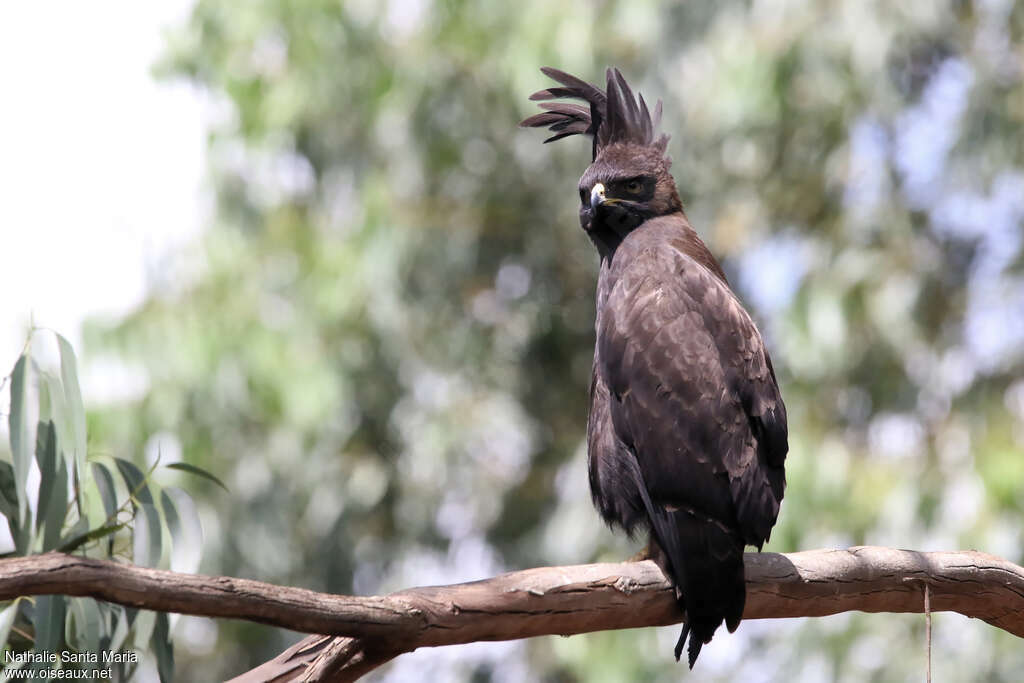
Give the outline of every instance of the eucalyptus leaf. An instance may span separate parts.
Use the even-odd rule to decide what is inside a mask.
[[[174,656],[170,635],[169,618],[166,612],[157,613],[154,631],[150,643],[151,648],[155,652],[157,660],[157,669],[162,683],[168,683],[173,680]]]
[[[79,652],[88,652],[99,653],[100,647],[100,635],[104,629],[103,618],[99,606],[94,598],[82,597],[69,598],[69,616],[67,620],[65,637],[69,645]]]
[[[41,529],[45,516],[44,512],[48,505],[56,484],[57,455],[56,432],[52,420],[44,423],[39,423],[37,430],[37,438],[35,456],[40,475],[36,515],[36,527]]]
[[[134,535],[133,556],[135,563],[147,567],[156,567],[160,562],[162,551],[162,535],[161,518],[156,507],[148,503],[142,503],[137,508],[137,514],[133,526]]]
[[[172,544],[172,550],[183,542],[183,535],[180,518],[175,505],[173,501],[166,490],[162,490],[160,494],[161,509],[169,531],[171,536]]]
[[[116,612],[112,618],[116,621],[109,642],[106,646],[109,651],[113,652],[117,652],[121,650],[129,634],[134,617],[139,611],[133,608],[122,608]]]
[[[19,518],[18,509],[18,499],[14,475],[14,470],[12,465],[5,461],[0,461],[0,514],[3,514],[8,520],[16,525]]]
[[[37,416],[37,422],[44,423],[53,419],[55,413],[62,414],[59,405],[56,409],[52,406],[50,386],[47,375],[33,359],[32,362],[32,373],[37,379],[37,387],[38,391],[37,402],[38,409]],[[58,387],[57,401],[63,402],[63,390]]]
[[[100,494],[108,523],[114,521],[118,509],[115,486],[111,472],[103,462],[93,462],[92,467],[93,477]]]
[[[75,471],[84,473],[87,442],[87,431],[85,410],[78,377],[76,356],[70,343],[59,333],[57,337],[59,345],[61,360],[61,375],[64,391],[65,403],[72,436],[72,441],[66,446],[73,454],[73,458],[76,464]]]
[[[220,487],[226,492],[230,492],[224,483],[214,475],[201,467],[187,463],[181,462],[168,464],[167,468],[186,472],[206,479],[214,483]]]
[[[119,458],[114,458],[115,464],[132,497],[140,503],[153,505],[154,501],[152,495],[146,482],[146,475],[135,465],[129,461]]]
[[[0,651],[6,648],[11,629],[16,619],[20,602],[24,598],[17,598],[4,608],[0,613]]]
[[[165,515],[168,520],[168,525],[172,530],[171,568],[175,571],[190,573],[194,572],[198,569],[201,558],[203,538],[202,527],[195,502],[187,492],[177,487],[167,487],[162,493],[166,495],[170,501],[177,518],[179,538],[173,537],[174,532],[170,522],[170,515],[165,511]]]
[[[37,433],[37,441],[36,458],[40,472],[39,496],[36,513],[36,529],[44,531],[42,542],[43,551],[54,549],[58,543],[67,513],[68,491],[68,480],[64,461],[57,452],[57,437],[55,427],[52,420],[39,426]]]
[[[38,652],[60,652],[63,638],[67,598],[61,595],[44,595],[35,597],[35,606],[33,624],[35,628],[35,637],[34,650]]]
[[[139,610],[133,625],[134,631],[133,644],[134,648],[144,652],[151,640],[156,624],[156,613],[149,610]]]
[[[39,506],[38,513],[43,516],[43,528],[42,547],[43,551],[48,551],[56,548],[60,543],[61,535],[67,518],[69,495],[68,487],[69,483],[65,460],[54,453],[56,468],[47,507]]]
[[[22,354],[18,360],[11,375],[9,425],[9,434],[15,477],[15,487],[18,498],[19,519],[25,520],[28,512],[27,480],[32,458],[33,435],[31,429],[33,422],[29,415],[27,377],[29,364],[27,355]]]
[[[64,390],[56,376],[48,372],[39,372],[40,382],[40,409],[39,422],[50,420],[54,423],[57,433],[57,443],[61,454],[70,459],[72,454],[67,451],[67,446],[72,443],[73,436],[70,422],[68,418]],[[44,411],[42,404],[45,399],[48,404],[48,409]]]

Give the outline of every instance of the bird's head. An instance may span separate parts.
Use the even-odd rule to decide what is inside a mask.
[[[682,207],[673,178],[669,172],[670,161],[663,155],[663,150],[650,146],[643,147],[630,144],[614,144],[602,150],[580,179],[579,190],[581,202],[580,219],[582,228],[593,236],[611,232],[621,238],[650,218],[682,211]]]
[[[549,142],[574,134],[585,134],[593,137],[593,162],[580,179],[580,224],[603,254],[613,250],[626,235],[650,218],[682,211],[682,206],[670,170],[671,162],[665,154],[669,136],[655,134],[661,115],[661,101],[657,102],[652,115],[642,96],[636,98],[618,69],[607,69],[607,90],[602,90],[575,77],[555,69],[545,67],[541,71],[563,85],[535,93],[530,99],[539,100],[566,98],[584,100],[590,107],[572,103],[543,101],[540,106],[546,111],[524,120],[521,126],[536,127],[548,126],[556,134],[544,142]]]

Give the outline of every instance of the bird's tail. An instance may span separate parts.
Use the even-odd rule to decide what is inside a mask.
[[[715,631],[724,621],[729,631],[734,631],[740,623],[746,597],[743,557],[744,542],[720,523],[687,509],[666,509],[652,505],[652,556],[667,575],[671,576],[681,594],[680,603],[686,614],[686,620],[675,649],[677,661],[689,636],[688,660],[691,670],[704,644],[710,642]]]

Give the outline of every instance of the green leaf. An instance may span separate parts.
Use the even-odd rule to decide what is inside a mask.
[[[206,479],[216,484],[226,492],[230,492],[224,483],[218,478],[204,469],[194,465],[182,462],[178,462],[167,465],[168,468],[186,472]]]
[[[66,622],[66,629],[65,636],[67,643],[80,652],[91,652],[98,653],[100,649],[100,636],[104,629],[103,618],[98,604],[94,599],[85,597],[69,598],[70,618]]]
[[[0,650],[6,649],[7,643],[10,633],[18,612],[19,604],[22,598],[17,598],[0,612]]]
[[[172,548],[183,542],[181,523],[176,507],[165,489],[160,492],[160,499],[162,512],[172,539]]]
[[[43,372],[37,363],[32,359],[32,372],[37,377],[38,397],[38,413],[37,417],[38,421],[45,423],[53,418],[54,413],[61,413],[61,405],[54,407],[50,396],[51,392],[47,374]],[[63,391],[59,389],[56,399],[59,403],[63,401]]]
[[[118,615],[123,612],[123,607],[119,605],[114,605],[100,601],[96,602],[100,615],[100,622],[99,626],[100,630],[98,637],[99,648],[101,651],[110,649],[110,639],[114,622]]]
[[[199,567],[203,537],[201,524],[195,503],[188,493],[178,487],[167,487],[162,493],[161,499],[167,498],[171,505],[165,504],[165,516],[172,534],[171,568],[176,571],[190,573],[195,572]],[[174,536],[175,532],[171,520],[171,516],[167,511],[168,507],[173,508],[177,523],[179,536]]]
[[[65,461],[58,455],[56,477],[48,508],[42,510],[44,515],[43,540],[43,550],[48,551],[60,545],[62,532],[64,528],[68,513],[69,492],[68,488],[69,482]]]
[[[119,458],[114,458],[115,464],[127,487],[132,498],[141,503],[153,505],[154,501],[152,495],[146,482],[146,475],[135,465],[129,461]]]
[[[114,617],[117,621],[110,639],[107,649],[113,652],[116,652],[121,650],[129,634],[133,618],[138,610],[131,608],[124,608],[116,612]]]
[[[154,631],[150,644],[157,657],[157,667],[161,683],[168,683],[173,680],[174,659],[171,641],[168,615],[162,612],[157,614]]]
[[[68,416],[64,390],[58,378],[51,373],[39,371],[37,373],[40,378],[40,422],[52,421],[56,430],[57,440],[57,453],[64,461],[66,473],[74,473],[76,466],[73,449],[69,449],[69,444],[73,443],[74,438],[72,426]],[[42,405],[44,397],[48,403],[49,409],[44,411]],[[69,485],[74,484],[73,474],[69,474]]]
[[[45,595],[35,597],[35,607],[33,623],[35,628],[35,641],[33,649],[37,652],[60,652],[63,638],[67,599],[61,595]]]
[[[40,371],[37,367],[36,371],[39,378],[40,404],[39,422],[45,422],[52,419],[57,430],[58,444],[63,449],[71,440],[72,436],[69,422],[67,418],[64,391],[55,375]]]
[[[6,517],[11,525],[13,532],[19,518],[18,509],[18,500],[14,476],[13,466],[9,463],[5,461],[0,461],[0,513]]]
[[[85,411],[78,377],[76,356],[70,343],[58,333],[57,337],[59,345],[61,360],[61,375],[64,391],[65,404],[70,425],[72,437],[70,444],[64,447],[73,452],[73,458],[76,464],[75,471],[80,473],[84,472],[87,443],[87,432]]]
[[[40,423],[37,433],[36,459],[39,467],[40,474],[39,495],[36,513],[36,530],[43,530],[42,551],[52,550],[59,544],[60,533],[63,528],[67,513],[68,493],[68,480],[66,467],[64,461],[57,452],[57,437],[55,427],[51,420],[44,424]]]
[[[141,651],[145,651],[152,637],[156,622],[156,613],[149,610],[138,610],[134,623],[135,634],[134,632],[133,647]]]
[[[118,508],[116,496],[116,490],[112,475],[104,463],[94,462],[92,466],[92,470],[95,482],[100,494],[108,522],[114,522]]]
[[[57,485],[57,441],[54,423],[50,421],[38,423],[35,456],[40,474],[39,491],[36,508],[36,525],[37,529],[41,528],[44,521],[47,508]]]
[[[15,487],[18,499],[19,518],[23,520],[28,516],[27,480],[32,458],[32,436],[30,432],[30,426],[27,384],[28,363],[27,355],[23,354],[19,358],[11,374],[9,430],[15,480]]]
[[[147,503],[141,503],[137,508],[137,515],[133,529],[134,534],[133,547],[133,558],[136,563],[148,567],[156,567],[160,562],[162,551],[162,530],[159,512],[154,505]]]
[[[45,423],[40,422],[37,429],[37,438],[35,455],[40,474],[39,492],[37,503],[36,526],[41,528],[44,518],[44,514],[55,486],[57,453],[56,448],[56,432],[52,420]]]

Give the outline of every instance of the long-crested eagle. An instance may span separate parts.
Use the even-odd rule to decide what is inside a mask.
[[[687,637],[690,668],[723,620],[730,632],[737,628],[745,606],[744,546],[761,546],[768,540],[783,498],[788,440],[786,413],[772,364],[755,323],[730,289],[724,272],[686,219],[666,154],[668,135],[657,134],[662,102],[651,112],[641,95],[638,100],[618,70],[608,69],[606,91],[554,68],[541,70],[561,85],[531,95],[545,111],[524,120],[521,126],[550,128],[554,134],[545,143],[578,133],[593,137],[593,159],[579,182],[581,226],[600,253],[596,329],[587,437],[590,488],[595,505],[609,525],[622,527],[629,535],[642,528],[651,532],[647,551],[673,581],[686,620],[674,652],[678,660]],[[547,101],[561,98],[580,100],[586,104]]]

